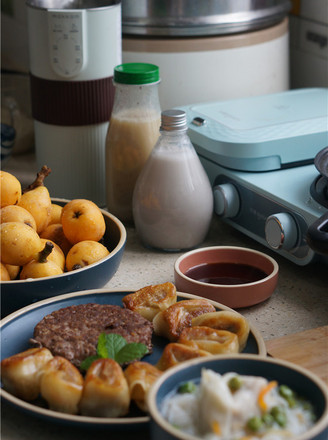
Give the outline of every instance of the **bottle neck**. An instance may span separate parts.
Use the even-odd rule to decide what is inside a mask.
[[[188,128],[181,129],[175,130],[170,130],[162,129],[161,127],[160,132],[161,136],[170,138],[185,137],[187,136],[187,132]]]
[[[143,108],[154,111],[161,112],[158,91],[158,83],[141,85],[132,85],[117,83],[114,82],[115,89],[115,93],[113,110],[113,114],[117,113],[124,109],[139,108]]]
[[[160,137],[155,147],[155,151],[176,151],[176,152],[184,150],[184,151],[188,150],[189,151],[195,151],[193,146],[187,133],[187,129],[172,131],[168,131],[161,129],[160,132]]]

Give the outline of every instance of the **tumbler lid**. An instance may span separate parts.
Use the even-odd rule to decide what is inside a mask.
[[[134,84],[138,85],[143,84],[157,83],[160,79],[159,74],[159,67],[153,64],[143,63],[125,63],[120,65],[119,65],[114,68],[114,81],[119,83],[126,84]]]

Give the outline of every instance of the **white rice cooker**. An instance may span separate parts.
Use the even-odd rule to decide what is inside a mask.
[[[105,206],[105,140],[114,97],[114,91],[112,81],[114,67],[122,62],[121,13],[121,0],[27,0],[29,52],[32,112],[34,120],[36,156],[38,166],[47,165],[52,169],[46,183],[51,195],[55,197],[91,199],[100,206]]]
[[[289,32],[287,15],[290,8],[290,2],[285,0],[248,1],[240,0],[225,2],[221,0],[169,0],[165,2],[154,0],[122,0],[122,6],[123,62],[150,62],[159,66],[162,81],[159,90],[160,101],[163,109],[183,105],[273,93],[287,90],[289,86]]]

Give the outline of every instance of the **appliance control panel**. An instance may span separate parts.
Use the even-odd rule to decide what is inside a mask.
[[[75,10],[77,11],[53,10],[48,15],[48,25],[50,52],[50,60],[53,70],[60,76],[69,78],[78,74],[83,68],[86,61],[86,57],[84,41],[85,33],[85,11]]]
[[[213,189],[214,197],[214,209],[216,214],[229,224],[243,232],[270,248],[281,254],[297,264],[302,265],[308,264],[313,258],[314,254],[306,242],[306,236],[308,225],[303,216],[291,210],[286,206],[271,199],[253,189],[248,188],[232,178],[224,175],[219,175],[215,180]]]

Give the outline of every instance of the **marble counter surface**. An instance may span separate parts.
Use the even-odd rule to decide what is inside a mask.
[[[278,285],[272,296],[263,303],[247,308],[239,310],[261,333],[265,340],[328,324],[328,288],[327,265],[318,263],[303,267],[297,266],[225,224],[219,218],[214,218],[207,239],[201,246],[228,245],[250,247],[265,252],[277,260],[280,268]],[[130,227],[127,231],[127,242],[121,265],[113,278],[105,287],[111,289],[134,290],[149,284],[155,284],[174,280],[173,266],[180,253],[167,253],[147,250],[141,245],[134,229]],[[99,440],[111,438],[112,440],[129,438],[146,440],[150,437],[148,432],[138,431],[119,433],[104,431],[91,431],[59,425],[54,425],[19,412],[4,402],[2,406],[1,429],[1,440],[8,440],[60,440],[69,440],[73,438],[81,440],[90,440],[95,434]]]
[[[228,245],[248,247],[267,253],[277,260],[280,269],[277,288],[271,297],[263,303],[247,308],[239,310],[260,332],[265,340],[271,339],[328,324],[328,265],[320,262],[303,267],[298,266],[244,235],[222,222],[219,218],[214,217],[208,236],[202,246]],[[174,282],[174,262],[182,253],[167,253],[148,250],[141,245],[134,229],[130,226],[127,230],[127,242],[122,261],[117,273],[105,287],[109,289],[135,290],[149,284],[155,284],[169,281]],[[61,425],[55,425],[43,420],[39,420],[20,412],[3,401],[1,409],[1,440],[8,440],[69,440],[73,439],[88,440],[96,435],[98,440],[111,438],[111,440],[132,438],[136,440],[146,440],[150,437],[147,431],[135,431],[120,433],[105,431],[84,430]],[[28,167],[19,160],[12,158],[4,168],[10,171],[17,170],[22,180],[30,183],[31,177],[36,174],[33,165]]]

